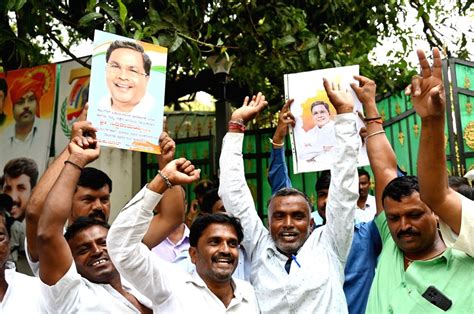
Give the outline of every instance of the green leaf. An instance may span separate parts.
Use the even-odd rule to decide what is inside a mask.
[[[183,41],[183,40],[180,36],[176,36],[176,37],[173,43],[169,49],[169,53],[172,53],[173,52],[180,47]]]
[[[120,19],[123,24],[125,24],[125,21],[127,17],[128,12],[127,8],[123,3],[121,0],[117,0],[117,2],[119,5],[119,11]]]
[[[25,0],[17,0],[15,7],[16,12],[17,11],[21,10],[21,9],[27,1]]]
[[[104,10],[107,15],[114,21],[118,23],[120,23],[121,22],[118,15],[116,11],[115,11],[105,3],[101,3],[97,6],[101,8],[100,9]]]
[[[315,68],[317,66],[318,58],[317,50],[315,48],[308,50],[309,63],[311,67]]]
[[[116,33],[116,28],[114,24],[112,23],[106,23],[106,31],[110,33]]]
[[[284,47],[294,43],[296,42],[296,39],[291,35],[287,35],[278,40],[278,44],[280,47]]]
[[[318,48],[320,57],[321,60],[325,60],[326,58],[326,51],[324,46],[320,43],[317,44]]]
[[[141,30],[137,29],[134,34],[133,38],[136,40],[141,40],[143,38],[143,34]]]
[[[91,12],[82,17],[79,21],[79,25],[83,26],[87,26],[88,24],[94,20],[104,18],[102,14],[97,12]]]

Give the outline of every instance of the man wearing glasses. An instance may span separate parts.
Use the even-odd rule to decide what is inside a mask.
[[[145,116],[150,110],[155,102],[152,97],[146,92],[151,68],[151,60],[140,44],[132,41],[127,41],[115,40],[109,47],[106,53],[106,81],[109,92],[107,96],[100,101],[99,108],[118,112],[127,113],[133,115]]]

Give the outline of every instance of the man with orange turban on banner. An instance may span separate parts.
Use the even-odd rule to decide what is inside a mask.
[[[31,158],[37,161],[40,174],[44,169],[45,163],[49,149],[50,121],[48,120],[40,119],[40,100],[43,95],[49,86],[47,74],[45,71],[40,70],[28,75],[22,76],[13,81],[9,93],[12,105],[12,112],[15,123],[7,127],[3,133],[2,140],[0,144],[3,153],[0,159],[0,166],[3,166],[10,159],[18,157],[26,157]]]

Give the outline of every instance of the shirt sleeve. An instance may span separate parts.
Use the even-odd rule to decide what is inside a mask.
[[[75,305],[79,304],[79,294],[82,284],[83,284],[81,276],[77,272],[75,262],[72,262],[70,268],[63,277],[59,280],[54,285],[50,286],[40,281],[40,288],[42,296],[41,304],[46,307],[45,310],[49,313],[65,313],[75,309]]]
[[[153,210],[161,199],[161,195],[150,190],[144,187],[122,210],[110,228],[107,238],[107,246],[109,255],[120,274],[129,282],[141,293],[154,302],[161,303],[169,297],[172,292],[164,270],[163,263],[141,242],[148,228],[153,217]]]
[[[271,187],[272,195],[281,189],[287,187],[291,187],[291,182],[289,178],[287,166],[285,160],[285,151],[284,147],[280,148],[272,148],[270,156],[270,164],[268,174],[268,180]]]
[[[462,195],[458,194],[461,198],[462,202],[461,221],[461,226],[459,235],[456,234],[447,224],[440,220],[439,225],[440,229],[443,239],[447,246],[452,247],[455,249],[462,251],[469,255],[474,257],[474,201],[467,198]]]
[[[359,142],[358,142],[355,115],[354,113],[337,114],[335,122],[336,145],[334,152],[331,168],[331,180],[328,195],[328,199],[326,207],[326,228],[322,235],[324,239],[334,251],[339,259],[345,263],[351,246],[354,226],[354,218],[358,195],[358,183],[357,162]]]
[[[244,135],[243,133],[229,133],[224,136],[221,154],[219,162],[220,168],[220,177],[219,194],[227,211],[240,219],[244,233],[243,245],[251,257],[259,242],[268,234],[256,211],[251,191],[247,185],[244,170],[242,150]]]

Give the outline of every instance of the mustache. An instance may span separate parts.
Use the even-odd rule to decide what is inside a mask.
[[[399,231],[397,234],[397,238],[401,238],[403,236],[407,235],[412,236],[416,236],[420,235],[420,233],[415,231],[411,228],[407,228],[409,229]]]
[[[104,213],[102,211],[98,210],[93,210],[88,216],[88,217],[106,222],[106,217]]]

